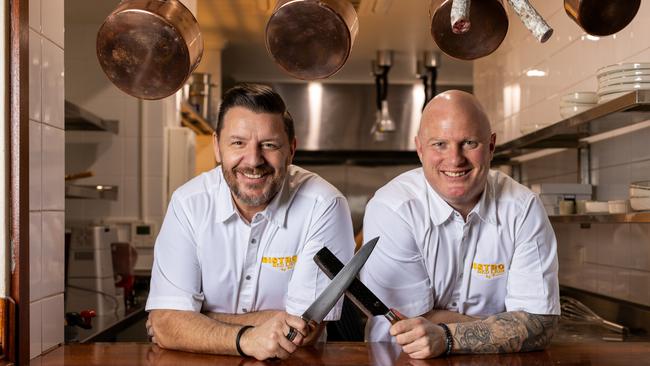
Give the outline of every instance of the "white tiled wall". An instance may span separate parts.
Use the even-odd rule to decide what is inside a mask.
[[[64,234],[64,112],[63,98],[64,90],[64,50],[63,29],[64,13],[63,0],[29,0],[29,58],[30,62],[29,73],[29,146],[30,182],[29,186],[30,230],[30,356],[34,357],[64,341],[63,320]]]
[[[544,44],[537,43],[516,17],[510,17],[510,28],[504,43],[494,54],[476,61],[474,67],[474,90],[488,112],[499,142],[507,141],[540,127],[559,121],[559,99],[563,94],[574,91],[595,91],[597,87],[596,74],[599,68],[619,62],[650,61],[650,2],[644,2],[632,23],[615,35],[594,40],[586,35],[566,14],[560,1],[540,1],[532,2],[555,30],[553,38]],[[650,224],[592,224],[590,228],[580,228],[580,224],[556,224],[555,228],[558,239],[561,283],[586,290],[620,298],[650,306]],[[650,128],[591,144],[591,180],[596,186],[594,198],[600,200],[625,199],[628,194],[627,189],[629,182],[650,179]],[[524,183],[553,182],[576,182],[578,178],[578,163],[575,149],[565,151],[524,163],[522,173]],[[528,77],[525,72],[532,69],[545,71],[546,77]]]

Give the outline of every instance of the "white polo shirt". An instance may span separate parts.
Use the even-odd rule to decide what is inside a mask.
[[[155,244],[151,283],[146,310],[163,309],[206,311],[235,314],[264,310],[284,310],[297,316],[303,313],[330,281],[314,262],[313,255],[325,245],[345,263],[352,257],[354,246],[351,217],[346,200],[334,187],[317,175],[295,166],[289,166],[287,177],[281,189],[265,209],[254,216],[250,224],[241,218],[232,198],[220,166],[198,176],[175,191]],[[339,302],[324,320],[337,320],[340,316],[342,301]]]
[[[560,314],[558,281],[557,277],[558,267],[555,236],[543,206],[535,194],[503,173],[490,170],[484,192],[465,222],[460,214],[441,198],[427,182],[421,167],[398,176],[379,190],[367,205],[364,220],[364,238],[380,236],[380,241],[362,270],[361,280],[388,306],[396,309],[409,317],[420,316],[433,308],[446,309],[473,316],[486,316],[508,311],[520,310],[537,314]],[[392,341],[388,331],[391,324],[382,317],[375,317],[369,321],[367,337],[370,341]]]

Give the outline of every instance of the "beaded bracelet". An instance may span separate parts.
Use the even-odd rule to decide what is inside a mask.
[[[240,343],[241,338],[245,331],[254,327],[251,325],[246,325],[241,327],[237,334],[236,339],[236,349],[239,354],[243,357],[250,357],[246,354],[245,354],[241,348]]]
[[[446,324],[442,323],[438,323],[439,326],[442,327],[445,333],[446,343],[446,350],[445,355],[450,355],[453,347],[453,337],[449,328]]]

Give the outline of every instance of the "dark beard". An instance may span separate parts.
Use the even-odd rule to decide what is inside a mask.
[[[265,165],[255,168],[244,168],[228,170],[223,171],[226,182],[234,196],[243,203],[249,206],[256,207],[269,203],[275,195],[280,190],[284,176],[286,175],[286,170],[281,171],[279,175],[275,176],[275,171],[270,165]],[[236,177],[236,172],[251,174],[270,174],[272,178],[268,187],[261,195],[255,196],[247,195],[240,190]],[[255,189],[263,187],[262,185],[252,185],[251,188]]]

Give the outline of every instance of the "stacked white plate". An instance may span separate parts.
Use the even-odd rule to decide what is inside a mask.
[[[572,116],[583,112],[597,105],[598,99],[598,95],[594,92],[572,92],[561,97],[560,104],[560,114],[562,118],[568,118]]]
[[[604,67],[599,70],[597,74],[598,84],[598,102],[601,103],[611,100],[633,91],[638,90],[650,90],[650,63],[622,63]]]

